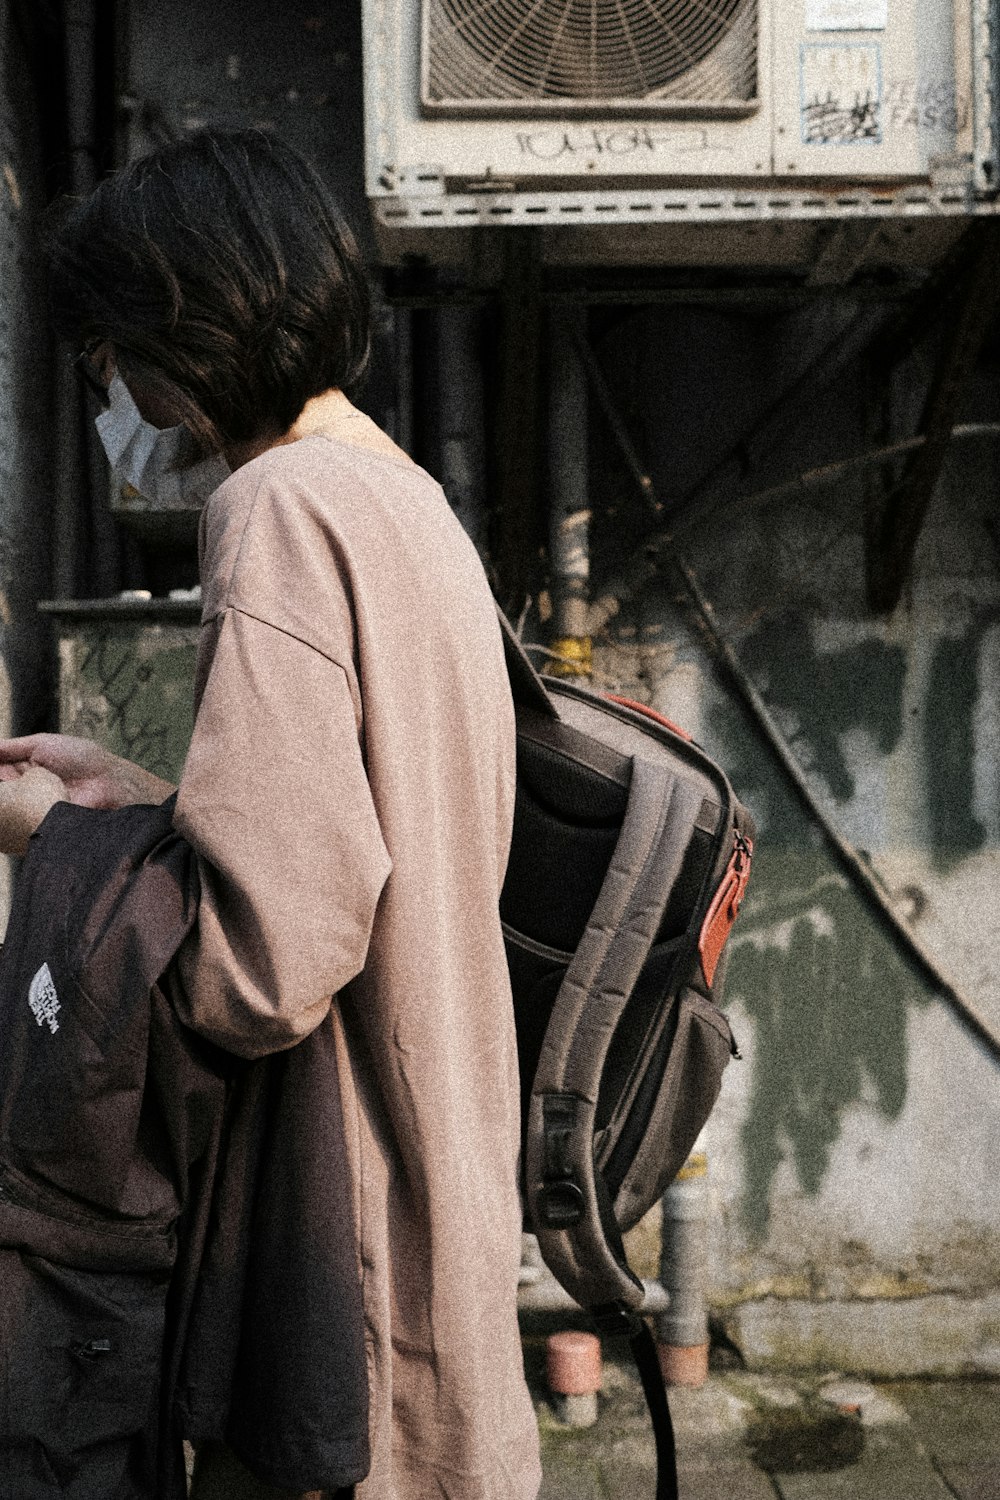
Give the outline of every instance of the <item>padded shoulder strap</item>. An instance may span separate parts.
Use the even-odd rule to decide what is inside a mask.
[[[512,626],[503,611],[496,605],[497,613],[502,633],[507,669],[515,702],[534,709],[551,718],[559,718],[558,711],[540,676],[524,650]]]
[[[636,1308],[642,1302],[642,1287],[625,1262],[609,1196],[594,1162],[594,1121],[601,1078],[614,1031],[648,955],[682,862],[689,832],[700,805],[699,794],[662,767],[634,759],[627,807],[619,839],[588,925],[566,972],[549,1020],[529,1104],[525,1172],[528,1207],[544,1259],[570,1294],[584,1306],[617,1301]]]

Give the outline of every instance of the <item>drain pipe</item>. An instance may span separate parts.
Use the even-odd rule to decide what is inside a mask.
[[[464,307],[444,307],[437,312],[438,356],[440,373],[440,480],[451,507],[474,544],[482,560],[486,561],[488,520],[485,502],[485,453],[484,400],[482,370],[477,354],[477,311]]]
[[[591,676],[591,639],[587,625],[589,590],[588,423],[587,379],[579,353],[585,316],[584,310],[571,306],[554,308],[550,311],[548,476],[550,493],[549,549],[553,600],[553,653],[545,669],[551,676]]]
[[[657,1353],[666,1385],[703,1386],[708,1374],[709,1333],[705,1294],[707,1251],[707,1154],[693,1151],[678,1175],[662,1195],[661,1283],[667,1298],[667,1309],[657,1317]]]
[[[85,429],[85,415],[79,382],[69,363],[71,347],[61,342],[56,347],[55,386],[56,457],[54,479],[53,586],[58,597],[76,597],[85,572],[84,555],[89,540],[84,522],[84,499],[88,486],[90,460]],[[63,11],[66,120],[70,191],[81,197],[89,193],[95,182],[94,144],[96,132],[94,85],[95,51],[95,16],[91,0],[68,0]]]
[[[56,413],[55,518],[53,545],[53,585],[59,597],[75,597],[82,585],[102,596],[117,591],[122,568],[122,550],[118,529],[106,503],[108,468],[77,379],[65,356],[75,352],[60,344],[57,348],[55,393]],[[80,197],[89,194],[97,183],[97,81],[98,67],[97,8],[95,0],[64,0],[63,10],[66,118],[71,192]]]
[[[413,353],[412,314],[409,308],[397,306],[392,309],[392,331],[395,366],[395,403],[391,433],[392,439],[412,458],[414,449],[413,396]]]

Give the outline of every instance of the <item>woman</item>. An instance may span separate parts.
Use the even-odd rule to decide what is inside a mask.
[[[292,1046],[332,1012],[342,1073],[368,1345],[373,1463],[360,1500],[446,1496],[453,1500],[526,1500],[538,1490],[537,1432],[523,1377],[516,1319],[518,1084],[511,1004],[497,906],[512,825],[514,724],[495,613],[481,566],[438,486],[346,398],[368,354],[367,296],[356,252],[317,176],[293,151],[262,132],[196,135],[132,165],[71,210],[52,240],[49,271],[56,318],[110,398],[101,433],[121,475],[150,484],[231,471],[206,503],[200,537],[203,613],[194,734],[180,783],[174,824],[197,852],[202,891],[197,927],[178,955],[181,1018],[202,1035],[247,1058]],[[173,788],[86,742],[46,735],[0,743],[0,844],[16,853],[59,797],[96,807],[162,800]],[[195,1480],[200,1497],[224,1493],[211,1474],[214,1456]],[[240,1476],[232,1493],[269,1493]]]

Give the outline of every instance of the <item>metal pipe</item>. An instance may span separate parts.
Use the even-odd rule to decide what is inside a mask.
[[[801,495],[811,489],[825,487],[850,474],[862,472],[918,450],[928,442],[926,434],[922,433],[905,439],[901,439],[864,452],[805,471],[792,479],[746,495],[735,495],[713,508],[714,515],[737,504],[742,512],[751,507]],[[996,422],[960,423],[951,428],[948,435],[950,441],[1000,436],[1000,423]],[[674,538],[704,523],[702,516],[690,515],[671,530]]]
[[[582,338],[581,313],[573,308],[557,308],[550,313],[548,481],[550,490],[549,551],[553,597],[554,657],[548,669],[555,675],[589,676],[591,656],[587,621],[589,597],[589,554],[588,411],[586,375],[580,359],[578,341]]]
[[[95,0],[64,0],[63,9],[65,44],[66,105],[71,187],[74,194],[83,194],[91,190],[96,180],[96,23]]]
[[[584,333],[582,326],[578,325],[575,330],[575,342],[578,354],[602,411],[637,482],[646,495],[651,511],[657,515],[664,509],[654,496],[652,478],[645,472],[637,450],[614,402],[604,379],[592,348]]]
[[[73,598],[79,591],[79,569],[82,535],[80,496],[83,487],[85,470],[82,451],[80,396],[75,375],[69,364],[70,348],[60,341],[54,348],[55,366],[54,393],[55,458],[53,474],[54,491],[52,553],[52,583],[57,598]]]
[[[414,443],[413,400],[413,357],[412,314],[409,309],[395,308],[393,312],[393,337],[394,341],[396,405],[391,436],[405,452],[412,456]]]
[[[477,323],[476,314],[465,307],[442,307],[437,313],[440,380],[440,481],[451,506],[482,558],[487,556],[488,513],[485,501],[485,439],[483,379],[476,346]]]
[[[668,1301],[667,1310],[656,1319],[659,1362],[667,1383],[700,1386],[707,1379],[709,1338],[705,1291],[707,1255],[706,1195],[707,1179],[707,1157],[694,1152],[662,1196],[661,1271],[660,1280]]]
[[[573,307],[612,306],[642,307],[658,305],[704,306],[742,309],[774,308],[779,311],[794,310],[812,305],[844,303],[854,308],[875,304],[881,307],[912,295],[907,287],[824,286],[741,286],[727,287],[666,285],[643,278],[638,269],[630,272],[627,285],[572,281],[563,285],[553,279],[557,273],[548,266],[546,282],[540,291],[540,300],[549,306],[568,305]],[[489,307],[495,293],[468,284],[435,288],[411,286],[389,272],[385,300],[391,307],[423,309],[452,305],[481,308]],[[148,119],[151,106],[144,107],[144,124]]]
[[[67,347],[58,346],[55,389],[57,458],[55,468],[55,522],[53,544],[53,581],[60,596],[75,596],[85,584],[107,595],[118,589],[121,567],[121,545],[118,531],[107,505],[107,466],[84,407],[82,394],[67,364]],[[97,25],[95,0],[65,0],[63,11],[66,115],[71,191],[82,197],[92,191],[97,179]],[[84,568],[84,551],[89,541],[90,569]],[[89,508],[89,528],[82,522]]]
[[[539,295],[542,281],[541,244],[532,229],[510,229],[501,236],[502,283],[500,296],[493,445],[494,500],[493,551],[501,601],[511,616],[521,613],[534,582],[540,521],[541,412],[540,407],[542,349]]]

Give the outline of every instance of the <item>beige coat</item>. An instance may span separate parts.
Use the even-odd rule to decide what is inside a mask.
[[[180,954],[189,1020],[198,1030],[242,1055],[288,1047],[332,1012],[339,1041],[369,1349],[373,1464],[358,1500],[530,1500],[539,1484],[537,1431],[523,1376],[516,1313],[520,1212],[517,1190],[518,1082],[511,1002],[497,906],[509,845],[514,782],[513,717],[496,620],[482,567],[437,484],[417,467],[316,434],[268,452],[237,471],[210,499],[202,524],[203,640],[198,666],[196,726],[181,782],[175,823],[198,852],[203,886],[198,927]]]

